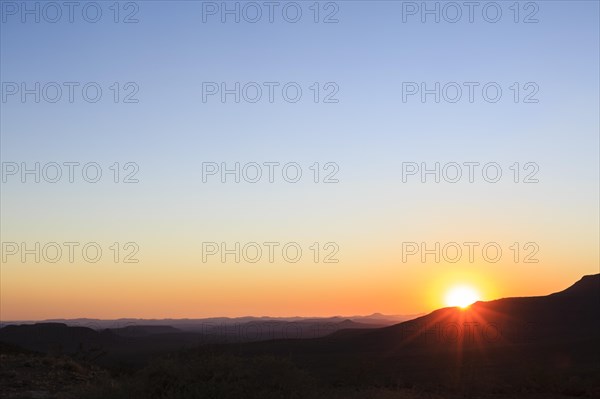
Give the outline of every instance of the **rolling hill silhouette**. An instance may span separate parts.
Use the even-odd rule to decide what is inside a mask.
[[[388,351],[398,345],[406,345],[433,344],[446,345],[459,342],[464,345],[537,343],[548,342],[564,342],[575,340],[589,339],[600,336],[600,274],[584,277],[566,290],[546,296],[507,298],[484,302],[477,302],[466,309],[452,307],[437,310],[423,317],[376,330],[362,331],[346,330],[333,335],[354,339],[357,346],[372,345],[372,349],[379,347]]]

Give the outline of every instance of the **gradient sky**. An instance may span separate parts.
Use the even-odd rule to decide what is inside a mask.
[[[103,18],[97,24],[87,23],[77,14],[73,23],[22,22],[10,14],[0,28],[1,82],[97,82],[106,90],[100,102],[20,102],[16,96],[1,104],[1,162],[98,162],[105,174],[99,183],[25,183],[13,176],[1,185],[1,242],[98,242],[105,251],[99,263],[73,262],[22,262],[14,255],[1,265],[1,320],[75,318],[337,315],[381,313],[404,314],[428,311],[444,305],[444,293],[456,283],[472,284],[485,299],[546,294],[565,288],[585,274],[599,273],[599,3],[595,1],[538,1],[537,23],[514,23],[509,2],[502,2],[503,16],[499,23],[488,23],[476,12],[474,23],[420,22],[417,15],[402,23],[402,1],[339,1],[338,24],[313,23],[309,2],[300,2],[305,13],[298,24],[287,23],[277,13],[275,23],[222,23],[215,16],[202,23],[202,1],[140,1],[134,24],[113,23],[109,2],[102,2]],[[300,183],[220,183],[216,177],[202,183],[202,162],[269,162],[298,162],[305,172]],[[202,102],[202,82],[298,82],[304,89],[302,100],[293,104],[278,99],[273,103]],[[499,162],[505,175],[494,185],[477,178],[475,183],[421,183],[416,177],[402,182],[402,162],[470,162]],[[202,242],[226,242],[231,246],[236,242],[298,242],[304,250],[301,262],[221,263],[216,256],[202,263]],[[505,90],[499,103],[487,103],[478,95],[473,103],[402,101],[402,82],[452,82],[497,82]],[[501,261],[489,264],[478,255],[475,262],[421,262],[416,255],[402,262],[402,242],[467,242],[498,242],[504,250]],[[113,82],[135,82],[139,87],[138,104],[113,103],[108,88]],[[115,162],[139,164],[138,184],[113,184],[108,167]],[[312,183],[308,167],[316,162],[339,164],[338,184]],[[308,88],[314,82],[336,82],[339,103],[313,103]],[[115,263],[108,248],[113,243],[137,242],[139,264]],[[508,167],[516,162],[539,164],[536,184],[513,183]],[[514,82],[538,84],[537,103],[513,103],[509,88]],[[315,242],[339,245],[338,263],[314,263],[309,247]],[[533,242],[539,246],[538,263],[515,262],[508,246]]]

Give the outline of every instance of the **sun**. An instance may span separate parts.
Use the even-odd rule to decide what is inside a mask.
[[[466,308],[472,304],[480,299],[480,295],[474,288],[467,286],[456,286],[449,290],[446,295],[445,300],[447,306],[454,307]]]

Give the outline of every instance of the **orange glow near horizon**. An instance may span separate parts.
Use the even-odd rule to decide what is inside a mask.
[[[32,263],[25,266],[19,263],[20,257],[14,256],[0,266],[0,320],[6,321],[66,318],[95,318],[99,319],[138,318],[151,319],[261,316],[288,317],[298,316],[317,317],[368,315],[375,313],[390,315],[420,315],[448,306],[461,306],[458,302],[448,302],[445,297],[454,287],[469,286],[477,292],[476,300],[488,301],[505,297],[547,295],[565,289],[593,270],[581,266],[566,270],[559,264],[545,263],[543,280],[539,278],[540,267],[524,267],[506,262],[493,265],[461,263],[451,265],[410,263],[399,265],[393,257],[389,260],[374,249],[367,254],[358,251],[346,254],[337,264],[315,264],[308,261],[294,264],[221,264],[218,257],[213,263],[200,264],[185,260],[187,254],[163,249],[147,253],[138,264],[114,264],[108,261],[94,264],[70,264],[65,262],[56,264]]]

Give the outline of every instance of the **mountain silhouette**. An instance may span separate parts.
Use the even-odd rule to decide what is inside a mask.
[[[553,342],[566,342],[574,340],[591,339],[600,335],[600,274],[584,277],[566,290],[546,296],[505,298],[486,302],[480,301],[465,309],[452,307],[440,309],[420,318],[379,329],[354,333],[339,331],[339,335],[350,335],[364,346],[370,341],[375,345],[389,350],[390,346],[418,344],[445,345],[460,341],[464,345],[491,345]]]

